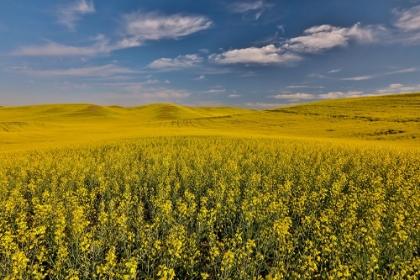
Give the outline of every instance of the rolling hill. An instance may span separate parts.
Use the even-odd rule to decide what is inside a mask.
[[[401,145],[418,146],[420,137],[420,93],[405,94],[332,100],[315,102],[267,110],[252,110],[229,107],[189,107],[170,104],[155,104],[137,107],[103,106],[91,104],[58,104],[0,108],[0,151],[55,145],[81,143],[111,139],[175,135],[221,135],[254,137],[296,137],[359,141],[379,141]]]

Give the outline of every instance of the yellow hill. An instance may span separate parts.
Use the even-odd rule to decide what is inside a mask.
[[[102,106],[91,104],[53,104],[51,105],[43,105],[12,107],[0,107],[0,119],[3,121],[17,122],[15,121],[42,121],[50,122],[65,121],[70,122],[88,120],[94,120],[107,121],[111,119],[130,121],[162,121],[211,117],[218,116],[222,116],[252,112],[252,110],[228,107],[202,107],[194,108],[170,104],[155,104],[137,107],[126,108],[119,106]]]
[[[139,120],[148,121],[163,121],[189,119],[195,119],[238,114],[252,112],[251,110],[242,109],[229,107],[207,107],[209,108],[202,107],[194,108],[183,106],[176,105],[172,104],[153,104],[149,105],[140,107],[128,108],[127,110],[130,116],[135,117]]]
[[[253,137],[313,138],[332,141],[364,141],[388,143],[395,145],[420,146],[420,93],[342,99],[314,102],[281,108],[259,111],[228,107],[189,107],[170,104],[157,104],[128,108],[117,106],[101,106],[90,104],[59,104],[0,108],[0,151],[27,149],[82,143],[111,139],[132,138],[147,136],[192,135],[216,135]]]

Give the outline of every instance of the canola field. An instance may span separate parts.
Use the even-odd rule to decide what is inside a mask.
[[[81,105],[76,108],[77,118],[58,107],[53,113],[62,112],[62,120],[49,119],[47,109],[38,107],[35,122],[20,108],[1,108],[0,115],[7,140],[1,140],[0,181],[0,279],[418,279],[420,275],[420,152],[417,137],[420,128],[415,110],[420,102],[420,94],[401,98],[411,103],[386,101],[389,97],[371,99],[377,103],[385,102],[404,109],[381,114],[365,108],[365,103],[353,100],[335,101],[336,108],[352,102],[353,114],[343,110],[332,113],[324,108],[332,103],[311,104],[268,111],[236,111],[229,115],[230,109],[193,110],[184,118],[184,109],[177,107],[167,110],[167,106],[146,107],[160,113],[147,120],[137,120],[127,124],[122,112],[111,116],[107,113],[123,109],[113,108],[99,116],[96,109],[80,114]],[[34,146],[28,146],[29,139],[35,139]],[[379,135],[371,131],[386,131]]]
[[[300,141],[226,138],[222,137],[173,137],[169,138],[153,138],[82,148],[23,153],[4,156],[0,164],[0,275],[5,279],[158,279],[251,279],[258,276],[268,279],[357,279],[419,277],[420,271],[420,152],[407,149],[367,148]]]

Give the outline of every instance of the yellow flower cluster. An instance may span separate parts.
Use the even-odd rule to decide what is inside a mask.
[[[0,162],[0,279],[286,279],[418,279],[420,274],[420,151],[402,148],[366,146],[362,144],[329,144],[307,140],[251,139],[209,136],[152,138],[93,144],[83,147],[4,154]]]

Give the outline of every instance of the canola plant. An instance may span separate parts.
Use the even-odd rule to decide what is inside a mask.
[[[0,163],[0,279],[418,279],[420,271],[420,153],[418,149],[367,146],[363,144],[331,144],[313,141],[201,136],[151,137],[77,147],[3,154]]]

